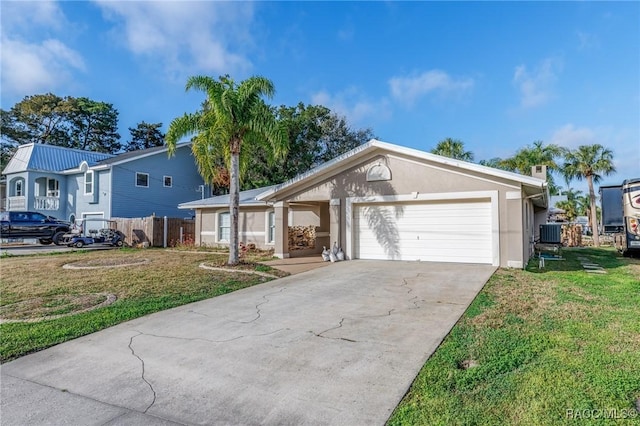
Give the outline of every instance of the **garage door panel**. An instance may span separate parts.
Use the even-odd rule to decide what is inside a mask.
[[[354,239],[354,257],[366,259],[384,259],[479,263],[493,263],[492,224],[492,211],[490,201],[479,201],[411,203],[388,205],[368,205],[356,206],[353,219]]]

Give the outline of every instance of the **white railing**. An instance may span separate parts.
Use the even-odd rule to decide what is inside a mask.
[[[59,206],[59,197],[53,197],[39,196],[34,198],[34,210],[58,210]]]
[[[13,211],[26,210],[26,197],[22,196],[15,196],[11,197],[8,197],[8,209],[9,211]]]

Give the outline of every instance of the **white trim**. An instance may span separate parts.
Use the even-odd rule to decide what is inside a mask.
[[[275,203],[274,202],[274,207],[281,208],[287,208],[289,207],[289,203],[284,201],[279,201]]]
[[[329,203],[330,206],[340,206],[341,204],[341,199],[337,198],[339,199],[331,199]]]
[[[354,204],[360,204],[406,202],[445,201],[468,200],[476,200],[489,199],[491,203],[492,231],[492,266],[500,266],[500,234],[499,211],[499,192],[495,190],[493,191],[470,191],[460,192],[419,194],[416,198],[411,194],[380,196],[358,197],[346,197],[346,255],[348,259],[352,259],[354,247],[352,224],[354,211]]]
[[[469,173],[464,173],[456,170],[450,169],[433,164],[428,164],[411,159],[406,158],[391,154],[388,154],[389,157],[395,159],[412,163],[418,165],[454,174],[461,176],[494,184],[499,184],[511,188],[515,188],[519,189],[521,187],[518,185],[514,185],[501,182],[498,182],[494,179],[489,179],[477,176],[470,175]]]
[[[149,152],[144,154],[140,154],[135,156],[132,156],[122,160],[109,163],[111,165],[118,165],[126,163],[131,161],[138,160],[144,158],[161,153],[165,153],[168,151],[168,147],[163,147],[163,149],[154,150],[153,152]],[[184,147],[191,146],[192,142],[183,142],[176,144],[176,150]],[[119,155],[114,155],[115,158]]]
[[[135,172],[135,187],[145,188],[149,188],[150,186],[150,184],[149,173],[143,172]],[[138,185],[138,175],[146,175],[147,177],[147,185]]]
[[[507,191],[505,194],[507,200],[522,199],[522,196],[521,191]]]
[[[84,195],[93,195],[95,190],[95,181],[96,175],[94,171],[95,170],[86,170],[84,173],[83,177],[83,181]],[[87,193],[87,184],[86,180],[89,173],[91,176],[91,191]]]
[[[273,209],[267,209],[265,212],[265,222],[264,243],[267,245],[274,245],[275,243],[276,226],[275,217],[275,210]],[[273,219],[274,227],[274,234],[273,232],[274,239],[272,240],[269,239],[271,226],[270,223],[270,217],[273,213],[274,221]]]
[[[216,213],[216,217],[215,224],[216,222],[216,227],[215,231],[217,232],[215,240],[218,242],[228,243],[231,241],[228,239],[221,239],[220,234],[220,230],[221,228],[220,223],[220,219],[221,215],[225,214],[229,216],[229,233],[231,233],[231,219],[229,210],[225,211],[224,210]]]
[[[165,175],[164,177],[163,175],[163,187],[166,188],[172,188],[173,186],[173,180],[172,176]],[[170,185],[166,185],[166,180],[168,177],[170,181]]]
[[[104,218],[104,212],[85,212],[81,213],[82,220],[83,219],[84,219],[88,216],[86,215],[94,216],[101,215],[102,218]]]
[[[539,179],[472,163],[470,163],[433,154],[372,139],[368,142],[313,169],[258,195],[255,199],[262,200],[267,199],[277,193],[294,185],[318,175],[329,173],[334,169],[339,168],[338,165],[348,159],[360,157],[364,157],[369,152],[374,153],[377,149],[381,149],[393,154],[398,154],[458,168],[476,172],[516,182],[544,190],[547,184],[545,180]]]

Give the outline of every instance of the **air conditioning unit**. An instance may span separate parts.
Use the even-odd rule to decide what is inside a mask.
[[[544,224],[540,226],[540,243],[545,244],[561,244],[561,224]]]

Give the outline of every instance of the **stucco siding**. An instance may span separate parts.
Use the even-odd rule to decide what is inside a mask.
[[[378,196],[405,196],[411,194],[448,194],[462,192],[498,191],[498,204],[499,228],[494,232],[500,232],[499,241],[500,266],[511,266],[520,267],[526,261],[522,217],[523,213],[521,196],[516,200],[507,200],[507,193],[522,192],[519,184],[496,177],[491,177],[475,172],[461,170],[453,166],[425,163],[395,155],[378,155],[341,173],[314,184],[302,190],[298,188],[297,192],[285,193],[281,196],[292,202],[303,202],[336,199],[341,200],[341,214],[340,245],[346,246],[346,222],[345,199],[353,197],[362,198]],[[367,169],[378,164],[385,164],[391,172],[391,180],[367,182]]]
[[[245,244],[254,244],[261,249],[273,249],[274,243],[269,241],[268,216],[269,212],[274,212],[273,208],[269,206],[262,207],[241,207],[239,213],[239,240]],[[196,213],[196,244],[211,246],[228,246],[228,241],[220,240],[220,214],[230,211],[227,207],[220,208],[198,209]],[[306,206],[291,206],[289,210],[290,226],[314,226],[319,228],[321,224],[320,217],[320,205]]]

